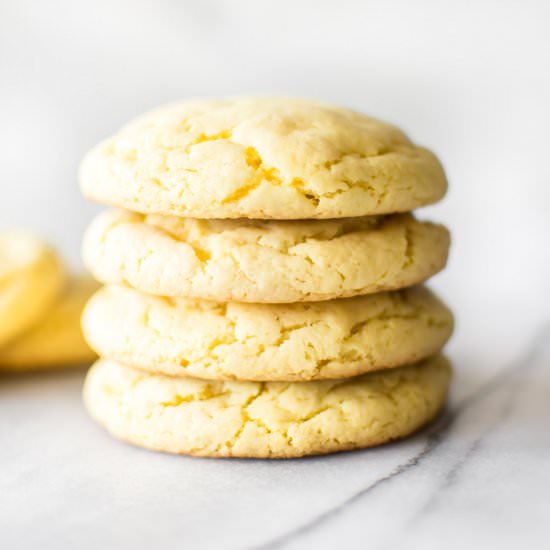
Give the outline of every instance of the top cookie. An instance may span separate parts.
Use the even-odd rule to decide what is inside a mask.
[[[113,136],[93,148],[83,160],[80,172],[81,185],[85,195],[91,199],[139,212],[202,218],[248,218],[271,219],[333,218],[402,212],[435,202],[446,193],[446,178],[440,163],[430,151],[415,145],[397,128],[353,111],[311,101],[279,98],[241,98],[231,100],[181,102],[162,107],[131,122]]]

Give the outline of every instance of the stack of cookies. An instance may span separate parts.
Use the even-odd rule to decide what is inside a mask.
[[[88,303],[83,318],[84,336],[102,358],[90,370],[84,388],[85,403],[92,416],[116,437],[152,449],[205,456],[296,457],[378,445],[411,433],[433,418],[445,401],[450,378],[450,365],[439,353],[452,331],[452,315],[443,303],[420,283],[445,267],[450,237],[443,226],[416,220],[410,210],[439,200],[446,191],[446,177],[434,154],[413,144],[399,129],[355,112],[304,100],[250,99],[183,102],[163,107],[132,122],[86,155],[81,168],[81,185],[88,198],[121,208],[101,213],[86,233],[83,258],[95,277],[106,285]]]

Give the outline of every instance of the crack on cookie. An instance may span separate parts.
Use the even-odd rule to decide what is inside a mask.
[[[180,394],[175,394],[173,398],[169,401],[162,401],[158,403],[162,408],[177,407],[185,403],[198,402],[204,402],[231,395],[231,391],[226,388],[221,391],[215,391],[215,383],[206,383],[203,389],[198,393],[191,393],[182,395]]]
[[[217,133],[208,135],[204,133],[200,133],[196,138],[186,145],[184,150],[188,155],[193,147],[202,143],[222,140],[231,142],[230,141],[232,137],[232,130],[224,129]],[[164,149],[171,150],[165,146]]]
[[[286,183],[278,168],[266,165],[262,157],[256,148],[250,145],[246,145],[230,142],[245,147],[244,155],[246,164],[255,171],[255,176],[252,181],[239,188],[222,200],[221,204],[226,204],[240,200],[247,196],[265,182],[275,186],[284,186],[291,187],[295,192],[311,203],[314,207],[318,207],[321,200],[333,198],[343,193],[349,192],[353,188],[360,188],[371,196],[377,199],[377,207],[385,199],[388,192],[388,187],[381,193],[369,182],[365,180],[353,180],[341,178],[337,181],[346,187],[334,191],[320,192],[316,191],[300,177],[292,177]],[[388,150],[376,155],[368,156],[361,154],[355,153],[343,153],[341,157],[323,164],[324,168],[329,171],[336,165],[341,163],[346,158],[353,155],[362,160],[368,160],[381,157],[392,152]],[[376,175],[372,175],[370,179],[375,179]]]
[[[257,399],[262,395],[266,388],[266,382],[258,383],[258,391],[254,394],[248,397],[245,403],[242,405],[241,412],[242,423],[232,437],[225,442],[225,446],[230,449],[237,443],[243,432],[248,422],[251,420],[248,414],[248,407]]]
[[[279,170],[273,167],[266,166],[261,156],[255,147],[249,146],[244,149],[244,156],[246,165],[254,171],[252,181],[238,188],[232,193],[222,199],[221,203],[226,204],[243,199],[260,186],[264,181],[277,186],[283,185],[283,181],[280,175]]]
[[[279,332],[279,337],[270,345],[274,347],[278,347],[282,345],[291,338],[293,334],[302,329],[311,327],[317,324],[323,323],[321,321],[309,321],[292,325],[286,326],[281,326]]]
[[[170,189],[160,178],[156,177],[152,177],[151,176],[150,181],[153,185],[166,192],[170,191]]]
[[[261,180],[255,181],[249,184],[239,188],[232,193],[221,200],[221,204],[227,204],[243,199],[253,191],[258,188],[261,183]]]
[[[248,166],[257,172],[257,178],[259,183],[262,181],[266,181],[275,185],[283,185],[283,179],[281,178],[280,171],[276,168],[265,164],[263,159],[257,149],[251,146],[245,147],[245,161]]]
[[[406,244],[404,254],[404,260],[402,268],[404,270],[408,268],[414,264],[415,258],[415,244],[414,233],[412,229],[409,224],[406,223],[404,233],[405,242]]]
[[[351,157],[362,160],[368,158],[372,158],[363,153],[356,151],[352,151],[348,152],[343,152],[338,158],[330,160],[324,162],[323,165],[325,169],[329,170],[345,161],[347,158]],[[387,153],[380,150],[378,156],[382,156]]]

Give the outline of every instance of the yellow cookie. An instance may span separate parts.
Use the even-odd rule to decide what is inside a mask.
[[[426,288],[417,287],[406,290],[317,303],[273,304],[220,303],[163,298],[146,295],[126,287],[112,286],[101,289],[89,302],[83,315],[83,330],[88,341],[100,356],[143,369],[175,376],[189,376],[208,379],[267,380],[290,381],[351,377],[369,371],[409,364],[437,353],[452,333],[453,319],[449,310]]]
[[[59,295],[65,282],[65,274],[60,261],[53,249],[39,239],[26,232],[0,232],[0,347],[13,338],[29,329],[43,317]]]
[[[41,322],[30,330],[0,349],[0,371],[26,371],[71,365],[81,365],[93,361],[96,356],[86,343],[82,335],[80,324],[81,313],[86,302],[98,286],[93,280],[87,277],[80,277],[72,280],[66,288],[63,294]]]
[[[285,383],[281,382],[229,382],[176,378],[150,374],[106,360],[99,361],[89,372],[84,387],[85,403],[91,415],[117,438],[148,448],[175,453],[205,456],[281,458],[328,453],[378,445],[410,434],[432,419],[443,404],[447,393],[451,372],[447,359],[436,357],[418,364],[342,380]]]
[[[446,178],[440,163],[431,152],[414,144],[398,128],[353,111],[307,100],[276,98],[243,98],[221,101],[200,101],[182,102],[162,107],[131,122],[111,138],[99,144],[84,158],[80,172],[81,186],[86,196],[94,200],[139,212],[202,218],[247,218],[270,219],[337,218],[409,211],[441,199],[446,191]]]
[[[134,288],[155,295],[213,300],[264,303],[285,303],[301,301],[318,301],[365,294],[411,286],[426,279],[443,268],[447,259],[449,244],[449,232],[440,225],[417,221],[409,214],[334,220],[274,221],[246,220],[206,220],[138,214],[116,210],[101,213],[87,231],[84,241],[84,261],[95,277],[106,283],[127,283]]]

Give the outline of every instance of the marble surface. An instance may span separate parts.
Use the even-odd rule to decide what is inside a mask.
[[[377,449],[319,458],[281,462],[194,459],[150,453],[113,441],[88,419],[79,400],[83,371],[0,378],[0,548],[73,550],[170,548],[203,549],[317,548],[370,549],[416,548],[424,550],[548,548],[550,498],[550,247],[548,128],[550,122],[549,3],[544,0],[501,0],[442,2],[437,0],[345,1],[338,0],[254,2],[248,0],[140,1],[3,0],[0,5],[0,225],[30,226],[58,246],[71,265],[78,266],[81,233],[99,207],[83,201],[76,184],[77,165],[86,150],[131,117],[158,104],[180,98],[250,94],[306,96],[346,105],[398,124],[418,142],[436,150],[449,174],[450,192],[444,202],[421,212],[419,217],[444,222],[453,233],[450,267],[430,283],[457,313],[457,329],[448,349],[456,370],[449,407],[436,423],[411,439]]]

